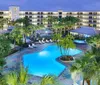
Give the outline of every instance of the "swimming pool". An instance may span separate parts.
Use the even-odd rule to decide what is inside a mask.
[[[86,44],[86,41],[84,40],[74,40],[75,43],[82,44]]]
[[[61,53],[58,47],[59,46],[57,46],[54,44],[47,46],[45,49],[39,52],[36,52],[31,54],[27,54],[23,56],[23,63],[25,67],[28,66],[28,73],[31,74],[38,76],[42,76],[47,74],[51,74],[54,75],[59,76],[61,72],[65,69],[65,66],[60,63],[56,61],[56,57],[57,59],[60,55],[61,57]],[[70,54],[71,55],[75,55],[80,53],[83,51],[76,49],[70,49],[69,55]]]

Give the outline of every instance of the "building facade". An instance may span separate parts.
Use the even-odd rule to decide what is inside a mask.
[[[77,17],[81,20],[80,23],[76,24],[79,26],[86,26],[95,27],[95,28],[100,30],[100,11],[75,11],[65,12],[61,10],[57,11],[53,12],[55,11],[21,11],[19,7],[15,6],[10,6],[8,11],[0,11],[0,18],[8,18],[12,20],[15,20],[19,18],[24,18],[26,16],[30,18],[30,23],[35,24],[33,25],[43,24],[43,20],[42,19],[47,17],[50,16],[54,16],[59,17],[62,18],[60,17],[72,16]],[[47,23],[48,25],[48,22]]]

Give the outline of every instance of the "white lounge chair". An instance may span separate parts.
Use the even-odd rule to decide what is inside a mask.
[[[45,43],[44,39],[43,41],[42,39],[42,43]]]
[[[51,38],[50,41],[51,42],[53,42]]]
[[[37,46],[33,43],[32,42],[32,47],[36,47]]]
[[[61,41],[59,40],[58,38],[57,42]]]
[[[33,48],[34,47],[29,44],[28,46],[29,48]]]
[[[50,41],[46,40],[47,43]]]
[[[39,40],[39,43],[42,44],[42,41]]]

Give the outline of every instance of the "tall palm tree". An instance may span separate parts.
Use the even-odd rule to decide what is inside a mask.
[[[22,27],[15,27],[15,28],[10,34],[11,41],[12,39],[14,42],[14,47],[16,44],[20,44],[22,42],[23,34],[21,33],[21,29],[20,28]]]
[[[79,59],[75,60],[75,64],[73,64],[70,70],[72,72],[76,72],[74,71],[80,72],[83,76],[83,85],[84,85],[84,81],[85,81],[89,84],[87,85],[90,85],[90,80],[92,79],[96,72],[96,62],[94,56],[91,52],[86,53],[83,57],[82,57]]]
[[[30,24],[30,20],[26,15],[24,18],[20,18],[15,21],[15,22],[21,26],[28,27]]]
[[[61,19],[63,20],[59,21],[64,24],[62,25],[66,26],[64,27],[66,32],[66,29],[68,31],[72,29],[74,28],[72,27],[76,26],[74,25],[80,21],[78,18],[70,16],[67,16]]]

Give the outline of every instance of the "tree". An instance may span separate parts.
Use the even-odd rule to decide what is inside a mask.
[[[0,29],[4,30],[2,29],[4,29],[4,25],[7,24],[8,25],[9,20],[7,18],[3,18],[1,19],[0,20]]]
[[[77,23],[80,21],[78,18],[70,16],[65,16],[67,17],[59,18],[54,16],[50,16],[45,20],[48,22],[52,24],[52,28],[57,31],[55,32],[57,33],[58,28],[60,31],[61,32],[64,28],[64,32],[65,34],[66,30],[68,31],[72,29],[75,25]]]
[[[5,56],[6,56],[10,53],[11,49],[10,45],[10,41],[3,35],[0,35],[0,73],[2,73],[2,70],[5,63],[5,58],[4,60]]]
[[[50,76],[47,75],[43,76],[43,77],[41,81],[40,85],[51,85],[55,84],[55,80],[53,76]]]
[[[89,43],[92,47],[93,46],[97,48],[100,48],[100,34],[97,34],[97,35],[87,38],[88,45]]]
[[[15,28],[10,34],[10,39],[14,42],[14,46],[17,44],[18,45],[22,44],[22,40],[23,36],[21,32],[21,27],[17,26],[19,27],[15,27]]]
[[[5,57],[8,53],[9,55],[10,50],[11,52],[10,42],[4,35],[0,35],[0,58]]]
[[[74,39],[72,35],[68,34],[68,35],[65,36],[67,37],[62,37],[62,36],[58,34],[58,35],[55,36],[55,38],[59,39],[59,42],[58,40],[57,44],[61,51],[62,55],[64,55],[65,57],[65,55],[69,56],[69,52],[70,48],[75,48],[76,47],[74,43],[73,44],[73,39]],[[64,48],[64,52],[62,51]],[[57,36],[58,37],[56,37],[56,36]]]
[[[84,83],[86,76],[85,78],[86,75],[85,74],[83,75],[83,74],[83,70],[86,65],[88,64],[88,60],[91,58],[86,56],[88,55],[86,53],[85,56],[84,56],[79,59],[75,60],[75,62],[70,69],[71,72],[76,72],[74,71],[80,72],[83,76],[83,82],[83,84],[81,85],[84,85]]]
[[[20,69],[18,76],[18,79],[21,85],[22,84],[26,84],[28,81],[28,68],[24,68],[21,64]]]
[[[18,85],[18,81],[16,72],[11,72],[13,73],[10,73],[4,77],[6,78],[6,83],[9,85]]]
[[[0,85],[7,85],[5,81],[5,80],[4,76],[0,76]]]
[[[100,69],[100,57],[98,57],[94,54],[95,53],[91,51],[87,53],[84,55],[84,56],[79,59],[78,58],[72,66],[70,70],[72,72],[76,72],[74,71],[80,72],[83,76],[83,85],[84,85],[84,81],[86,81],[88,85],[90,85],[90,82],[91,80],[96,82],[99,83],[100,77],[97,75],[100,75],[99,73]]]
[[[5,76],[6,83],[9,85],[27,85],[28,79],[28,72],[27,68],[24,68],[21,64],[20,69],[17,73],[16,71],[11,72]]]
[[[25,28],[27,28],[30,24],[30,20],[26,15],[24,18],[20,18],[15,21],[16,23],[21,25],[22,23]]]

